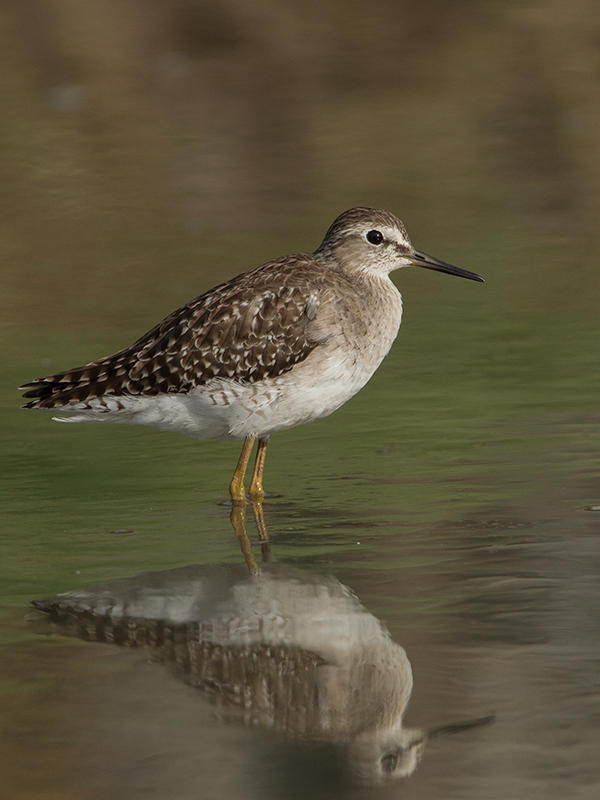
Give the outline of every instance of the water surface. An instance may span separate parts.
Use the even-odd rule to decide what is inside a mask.
[[[598,193],[597,18],[587,5],[466,3],[461,7],[385,3],[368,13],[329,1],[307,11],[255,2],[251,16],[240,6],[176,2],[156,10],[134,1],[115,24],[113,6],[33,8],[19,4],[1,11],[6,65],[0,83],[4,112],[2,275],[2,582],[0,606],[3,786],[12,798],[258,797],[593,798],[598,796],[600,500],[598,454]],[[134,340],[161,317],[220,280],[282,253],[315,248],[336,213],[357,203],[387,207],[402,216],[417,247],[486,276],[485,286],[425,271],[403,270],[393,276],[406,301],[400,337],[379,371],[363,392],[330,418],[274,437],[269,449],[264,510],[268,548],[248,507],[246,542],[231,525],[226,488],[238,454],[235,443],[196,442],[150,430],[53,424],[47,415],[20,411],[16,384],[101,356]],[[279,640],[213,640],[198,650],[183,637],[182,627],[236,618],[246,633],[267,616],[284,621]],[[100,613],[93,592],[103,586],[112,599],[123,584],[146,598],[162,585],[162,605]],[[84,591],[95,600],[87,610],[65,604],[66,628],[29,609],[32,599]],[[277,594],[247,618],[235,586],[258,586],[272,574],[282,576]],[[193,590],[165,589],[166,575],[200,575]],[[316,611],[327,635],[311,642],[297,630],[314,632]]]

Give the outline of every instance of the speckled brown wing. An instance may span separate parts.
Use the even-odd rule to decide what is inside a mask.
[[[214,288],[175,311],[129,347],[83,366],[36,380],[23,386],[25,398],[32,398],[24,408],[51,408],[87,402],[94,398],[102,404],[102,398],[129,395],[155,395],[169,392],[184,393],[218,378],[254,383],[281,375],[306,358],[320,342],[310,335],[310,323],[316,314],[319,303],[319,292],[314,279],[315,260],[306,255],[294,255],[265,265]],[[312,274],[309,281],[305,268],[310,265]]]

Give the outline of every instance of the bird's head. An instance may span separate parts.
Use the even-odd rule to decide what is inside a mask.
[[[439,260],[416,249],[410,241],[403,222],[387,211],[364,207],[355,207],[344,212],[337,217],[328,230],[320,246],[313,256],[319,259],[333,261],[348,271],[365,271],[371,274],[388,274],[394,270],[409,266],[420,266],[477,281],[484,282],[483,278],[474,273]]]

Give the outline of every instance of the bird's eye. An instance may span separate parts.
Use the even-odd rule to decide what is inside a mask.
[[[382,243],[384,237],[382,233],[378,230],[370,230],[366,235],[367,240],[374,245],[378,245]]]
[[[391,752],[386,754],[382,757],[380,761],[382,769],[385,773],[391,773],[396,769],[398,760],[398,752]]]

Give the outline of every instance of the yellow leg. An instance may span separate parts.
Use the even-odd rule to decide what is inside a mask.
[[[245,494],[244,479],[252,448],[256,437],[253,434],[245,438],[237,466],[229,487],[231,499],[235,502],[245,502],[246,497]]]
[[[253,503],[262,503],[264,496],[264,490],[262,485],[268,439],[268,437],[259,439],[253,473],[249,490],[249,497]]]

